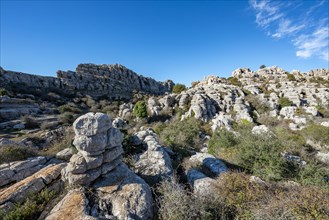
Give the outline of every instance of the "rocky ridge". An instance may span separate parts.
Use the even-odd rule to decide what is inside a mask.
[[[165,82],[158,82],[153,79],[139,75],[123,66],[118,64],[112,65],[78,64],[76,71],[57,71],[57,78],[51,77],[40,76],[5,70],[0,67],[0,86],[4,87],[11,86],[17,87],[20,85],[30,89],[41,89],[51,91],[60,91],[67,94],[87,94],[95,97],[104,96],[113,99],[130,99],[134,92],[141,92],[149,94],[161,95],[172,90],[173,82],[169,80]]]

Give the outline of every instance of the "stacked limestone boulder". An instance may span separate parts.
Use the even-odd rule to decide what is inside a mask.
[[[117,129],[112,127],[110,118],[106,115],[101,113],[87,113],[76,120],[73,125],[76,136],[73,143],[79,152],[72,156],[68,165],[62,172],[64,179],[68,181],[70,185],[78,185],[87,186],[99,177],[108,173],[121,163],[123,150],[121,143],[123,138],[121,132]]]
[[[127,165],[122,162],[122,134],[117,128],[113,128],[110,118],[106,115],[102,113],[87,113],[76,120],[73,125],[75,133],[75,138],[73,144],[77,147],[78,153],[72,156],[68,165],[62,172],[62,178],[70,184],[70,189],[66,196],[51,210],[45,220],[72,219],[117,219],[121,220],[132,219],[152,219],[153,215],[152,202],[153,202],[151,190],[145,181],[129,169]],[[88,185],[88,190],[85,189]]]

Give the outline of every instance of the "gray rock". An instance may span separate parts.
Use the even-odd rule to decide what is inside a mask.
[[[72,158],[73,153],[74,153],[72,148],[65,148],[65,149],[61,151],[56,154],[56,158],[60,159],[61,160],[66,160],[66,161],[70,160],[71,156]]]
[[[187,178],[189,183],[193,188],[193,192],[199,194],[203,196],[209,195],[214,192],[212,190],[214,189],[213,186],[215,182],[215,180],[211,179],[201,172],[195,169],[190,169],[187,173]]]
[[[76,148],[80,151],[84,151],[89,155],[98,155],[104,152],[107,145],[107,132],[102,132],[100,133],[92,136],[78,135],[75,136],[73,144],[74,144]]]
[[[222,173],[227,171],[228,170],[225,164],[220,160],[216,158],[210,154],[206,153],[196,153],[195,155],[191,156],[190,161],[192,162],[201,163],[203,167],[204,167],[211,172],[214,176],[218,176]]]
[[[121,163],[120,165],[116,167],[113,171],[109,173],[96,183],[93,186],[96,191],[98,199],[98,205],[100,210],[99,217],[103,217],[107,216],[112,218],[116,218],[120,220],[131,219],[152,219],[153,215],[152,206],[153,201],[152,198],[152,194],[149,186],[145,182],[145,181],[136,175],[125,165]]]
[[[101,113],[88,113],[86,114],[81,116],[73,123],[73,127],[76,134],[77,135],[88,136],[92,136],[97,134],[101,134],[111,128],[112,125],[111,120],[108,115]]]

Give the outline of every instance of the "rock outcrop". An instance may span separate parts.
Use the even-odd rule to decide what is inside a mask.
[[[0,96],[0,121],[1,123],[1,118],[8,120],[15,119],[25,115],[38,114],[36,113],[40,112],[40,108],[34,101],[29,99],[25,99],[11,98],[7,96]]]
[[[71,185],[89,186],[92,182],[101,176],[106,174],[112,170],[121,163],[122,155],[123,151],[121,143],[123,138],[121,132],[117,129],[112,127],[110,118],[106,115],[101,113],[87,113],[76,120],[73,125],[75,133],[75,138],[73,143],[79,152],[72,156],[68,165],[63,171],[63,178]]]
[[[158,183],[162,180],[170,178],[173,174],[173,170],[171,160],[166,148],[160,145],[157,139],[156,135],[152,130],[148,129],[149,130],[137,132],[134,137],[134,143],[138,145],[143,144],[146,146],[146,151],[136,156],[134,165],[134,171],[150,184],[152,185]]]
[[[153,215],[152,208],[152,194],[150,188],[145,181],[132,172],[122,161],[122,134],[118,129],[112,127],[112,123],[109,117],[102,113],[87,113],[77,119],[74,123],[75,138],[73,142],[79,152],[72,156],[67,166],[62,172],[62,178],[72,186],[77,188],[68,192],[66,196],[50,213],[46,219],[62,219],[74,215],[74,219],[151,219]],[[89,186],[89,191],[84,189]]]
[[[8,184],[16,182],[24,179],[30,176],[36,172],[47,166],[50,162],[48,158],[40,156],[40,157],[29,158],[29,159],[23,161],[19,161],[7,163],[4,163],[0,165],[0,187],[4,186]]]
[[[8,210],[14,207],[14,204],[17,203],[18,204],[23,202],[31,193],[34,194],[40,193],[39,192],[44,189],[47,189],[58,193],[62,190],[63,184],[58,178],[59,178],[61,171],[66,164],[64,163],[58,164],[51,164],[32,175],[28,177],[23,180],[16,183],[7,188],[0,190],[0,209]]]
[[[1,67],[0,76],[0,86],[5,87],[12,85],[24,85],[24,87],[32,89],[34,88],[65,92],[67,94],[75,94],[77,93],[90,95],[95,97],[104,96],[113,99],[131,99],[133,92],[140,92],[159,95],[171,91],[173,85],[173,81],[158,82],[153,79],[139,75],[123,66],[118,64],[112,65],[79,64],[75,71],[63,71],[59,70],[57,73],[57,78],[53,77],[47,77],[9,71],[3,70]]]

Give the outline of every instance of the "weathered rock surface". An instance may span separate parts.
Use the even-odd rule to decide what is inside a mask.
[[[46,220],[64,220],[68,219],[81,220],[95,220],[98,218],[95,218],[90,215],[90,211],[89,202],[84,193],[85,193],[83,189],[76,189],[74,190],[70,190],[67,194],[62,200],[62,201],[57,204],[46,218]]]
[[[150,188],[145,181],[132,172],[126,165],[122,163],[122,133],[117,129],[112,127],[111,121],[107,115],[99,113],[89,113],[80,117],[74,122],[75,138],[74,143],[78,149],[78,153],[72,156],[67,166],[62,172],[63,179],[69,183],[72,187],[78,186],[79,189],[70,191],[61,202],[58,203],[46,219],[63,219],[70,215],[75,219],[152,219],[153,215],[152,206],[152,194]],[[88,192],[81,187],[89,186]]]
[[[112,65],[79,64],[75,72],[71,71],[57,71],[57,78],[33,75],[0,69],[0,86],[4,87],[12,85],[20,85],[24,84],[25,87],[33,89],[34,88],[44,88],[64,91],[68,94],[77,93],[85,94],[95,96],[108,96],[109,98],[118,99],[123,98],[130,99],[134,91],[137,91],[146,93],[159,95],[171,91],[173,85],[172,81],[158,82],[151,78],[149,78],[139,75],[123,66],[118,64]]]
[[[0,187],[8,184],[22,180],[30,176],[36,172],[47,166],[48,158],[39,156],[41,157],[30,158],[26,160],[22,161],[18,161],[14,162],[6,163],[0,165]]]
[[[98,205],[97,212],[99,213],[99,217],[103,217],[109,219],[115,218],[120,219],[152,219],[153,214],[152,207],[152,196],[151,191],[149,187],[145,182],[145,181],[136,175],[124,164],[120,163],[113,171],[107,174],[101,179],[94,184],[94,188],[98,198],[97,201]]]
[[[81,116],[75,121],[73,125],[75,133],[75,136],[73,144],[77,147],[78,153],[72,156],[68,165],[62,172],[63,178],[68,181],[70,185],[75,185],[88,186],[99,177],[114,169],[121,161],[122,145],[121,146],[122,136],[119,130],[115,128],[112,128],[112,123],[110,119],[106,114],[100,113],[88,113]]]
[[[8,204],[20,203],[24,201],[30,193],[37,193],[46,188],[51,186],[52,182],[53,182],[60,176],[61,170],[66,166],[65,162],[60,164],[51,164],[32,175],[14,184],[7,188],[0,190],[0,205]]]
[[[2,119],[11,120],[19,118],[22,116],[27,115],[35,114],[39,112],[40,112],[40,108],[34,101],[29,99],[25,99],[11,98],[7,96],[0,96],[0,121],[2,117]]]
[[[193,188],[193,192],[198,194],[202,195],[202,196],[211,194],[213,189],[214,188],[212,188],[215,181],[212,178],[208,177],[203,173],[195,169],[189,169],[187,173],[187,178],[189,183]]]
[[[219,159],[215,158],[213,155],[206,153],[196,153],[195,155],[191,156],[190,161],[193,163],[201,163],[202,166],[210,172],[211,172],[212,175],[217,176],[218,176],[224,172],[227,172],[227,168],[225,164]]]
[[[170,157],[166,151],[165,147],[161,146],[158,141],[155,133],[151,130],[147,130],[145,131],[141,131],[135,134],[134,139],[133,137],[134,143],[141,144],[145,144],[147,148],[145,152],[136,156],[134,166],[134,171],[150,184],[154,184],[159,182],[172,176],[173,170]]]

